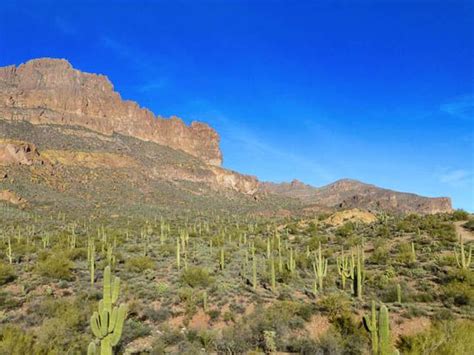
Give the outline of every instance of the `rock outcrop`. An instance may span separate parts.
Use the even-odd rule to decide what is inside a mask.
[[[0,118],[12,120],[25,120],[35,124],[49,124],[81,126],[106,135],[117,133],[153,142],[183,151],[201,159],[208,164],[218,166],[222,164],[222,156],[219,146],[219,135],[205,123],[194,122],[188,127],[181,119],[174,117],[167,119],[155,115],[150,111],[140,107],[135,102],[122,100],[121,96],[115,91],[111,82],[105,76],[86,73],[74,69],[68,61],[61,59],[35,59],[19,66],[9,66],[0,68]]]
[[[2,201],[16,205],[23,206],[27,205],[27,201],[13,192],[9,190],[0,190],[0,201]]]
[[[363,183],[355,180],[347,179],[343,179],[319,188],[304,184],[296,180],[290,183],[283,183],[279,184],[269,183],[261,183],[260,190],[265,192],[299,199],[305,203],[340,209],[362,208],[373,211],[382,211],[429,214],[447,212],[452,212],[451,199],[443,196],[434,198],[420,196],[413,194],[394,191]]]
[[[29,143],[20,141],[8,140],[0,139],[0,166],[4,166],[16,164],[21,165],[32,165],[35,161],[39,161],[39,154],[34,144]]]

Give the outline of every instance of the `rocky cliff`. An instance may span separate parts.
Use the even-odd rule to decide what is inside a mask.
[[[199,158],[208,164],[218,166],[222,164],[222,156],[219,146],[219,135],[205,123],[195,122],[188,126],[176,116],[166,119],[155,115],[147,109],[140,108],[136,102],[122,100],[120,94],[115,92],[112,84],[105,76],[86,73],[74,69],[68,61],[60,59],[35,59],[19,66],[9,66],[0,68],[0,117],[9,120],[25,120],[35,124],[52,124],[81,126],[106,135],[117,133],[156,143],[180,150]]]
[[[347,179],[342,179],[328,185],[318,188],[303,183],[295,180],[290,183],[283,183],[279,184],[271,183],[262,183],[259,188],[265,192],[299,199],[305,203],[317,205],[332,208],[361,208],[376,211],[384,211],[410,213],[410,212],[426,214],[442,212],[452,212],[452,207],[450,198],[444,197],[433,198],[420,196],[413,194],[394,191],[363,183],[355,180]]]

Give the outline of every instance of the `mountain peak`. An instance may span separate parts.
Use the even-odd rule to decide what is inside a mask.
[[[177,117],[169,119],[154,115],[151,111],[140,107],[136,102],[122,100],[121,96],[115,91],[112,84],[106,76],[82,72],[73,68],[66,59],[40,58],[31,60],[19,66],[9,66],[0,68],[0,115],[8,120],[25,120],[34,124],[48,124],[81,126],[108,136],[117,133],[156,143],[183,151],[201,159],[208,164],[218,166],[222,164],[222,154],[219,147],[220,138],[217,133],[205,123],[194,123],[189,126]]]

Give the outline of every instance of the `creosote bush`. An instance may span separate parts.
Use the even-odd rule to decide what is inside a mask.
[[[148,269],[153,269],[154,267],[154,263],[152,259],[150,257],[146,256],[136,256],[138,257],[133,257],[126,260],[125,265],[126,270],[131,272],[138,273],[142,272]]]
[[[214,280],[209,274],[208,270],[200,267],[190,267],[182,272],[181,277],[182,282],[183,282],[189,286],[195,288],[204,288],[208,287],[212,284]]]
[[[16,274],[14,268],[9,264],[4,263],[0,262],[0,286],[13,281],[16,277]]]
[[[37,265],[37,272],[41,275],[45,277],[57,280],[65,280],[69,281],[73,279],[72,269],[74,265],[72,261],[63,256],[59,255],[51,255],[42,260],[40,260]]]

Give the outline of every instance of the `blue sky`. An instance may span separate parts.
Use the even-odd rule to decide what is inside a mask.
[[[201,120],[215,127],[221,135],[225,167],[257,176],[262,180],[287,181],[296,178],[316,186],[324,185],[340,178],[353,178],[385,187],[430,196],[451,196],[455,207],[474,210],[474,1],[389,0],[369,1],[240,1],[236,0],[206,1],[21,1],[3,0],[0,9],[0,65],[19,64],[35,57],[65,57],[79,70],[107,74],[124,98],[134,100],[162,116],[178,115],[186,121]]]

